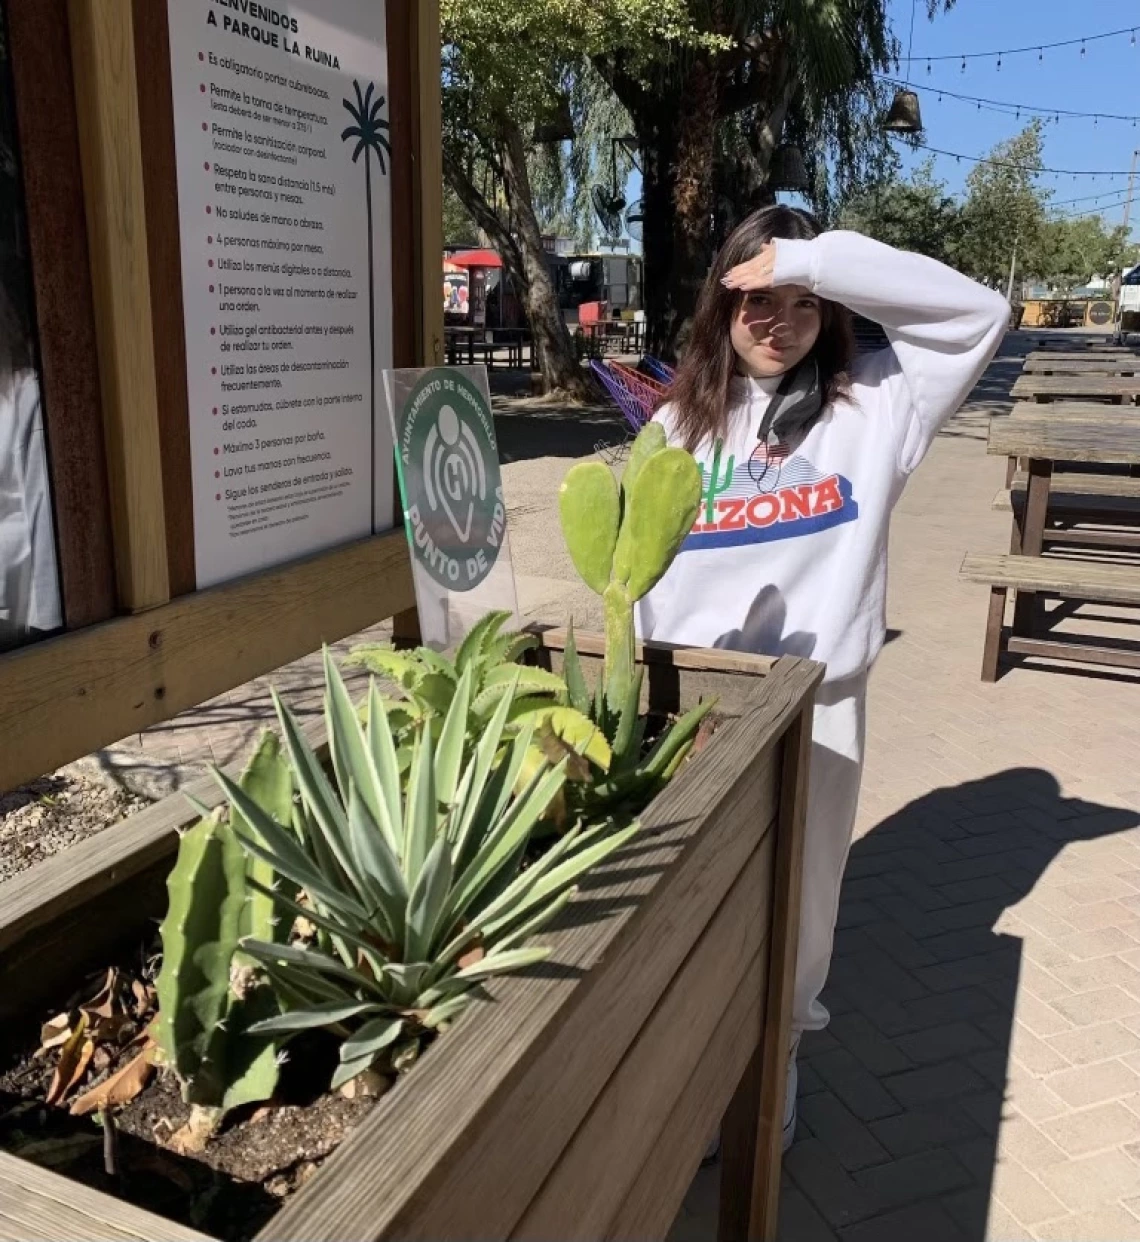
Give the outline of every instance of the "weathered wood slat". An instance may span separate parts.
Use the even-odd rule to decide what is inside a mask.
[[[119,605],[131,613],[162,605],[170,599],[155,363],[152,344],[145,205],[133,24],[130,0],[69,0],[69,18],[92,279]]]
[[[1133,355],[1116,357],[1111,355],[1075,358],[1067,355],[1055,354],[1041,357],[1029,356],[1023,366],[1023,374],[1084,375],[1110,375],[1133,376],[1140,370],[1140,359]]]
[[[1070,495],[1091,497],[1096,496],[1119,498],[1140,498],[1140,479],[1106,474],[1086,474],[1074,472],[1054,476],[1053,485],[1054,489]],[[1012,486],[1015,491],[1024,491],[1027,484],[1027,474],[1019,471],[1014,477]]]
[[[496,1004],[469,1017],[448,1035],[447,1054],[432,1056],[383,1100],[314,1180],[312,1191],[293,1199],[259,1235],[266,1242],[304,1237],[311,1242],[335,1239],[508,1237],[678,969],[700,929],[706,926],[765,832],[775,810],[780,739],[812,696],[823,670],[804,661],[781,660],[760,686],[755,705],[723,731],[645,813],[644,832],[567,911],[553,969],[566,972],[564,979],[517,977],[495,984]]]
[[[1106,346],[1095,350],[1089,349],[1036,349],[1026,356],[1025,362],[1078,361],[1091,361],[1095,363],[1102,361],[1114,362],[1118,360],[1140,359],[1140,350],[1121,346]]]
[[[1011,390],[1012,396],[1040,401],[1063,399],[1101,399],[1133,402],[1140,393],[1140,377],[1110,376],[1103,375],[1071,376],[1022,374],[1014,384]]]
[[[1063,474],[1053,476],[1048,503],[1049,517],[1066,518],[1084,514],[1103,521],[1113,516],[1123,520],[1130,520],[1140,515],[1140,480],[1113,476],[1084,476]],[[996,493],[991,506],[994,510],[1008,512],[1024,506],[1027,491],[1023,476],[1020,485],[1016,481],[1012,489],[1002,488]],[[1074,478],[1095,479],[1098,483],[1110,484],[1096,491],[1072,486],[1070,480]]]
[[[759,1062],[759,1078],[749,1075],[737,1091],[726,1125],[725,1167],[722,1174],[720,1239],[729,1242],[738,1234],[728,1215],[739,1205],[749,1204],[747,1238],[775,1242],[779,1207],[784,1105],[800,916],[803,859],[813,721],[813,712],[806,706],[785,735],[782,748],[772,922],[772,951],[763,1039],[753,1058]],[[754,1140],[748,1143],[748,1125],[756,1126]]]
[[[646,1239],[664,1237],[675,1220],[685,1193],[672,1188],[688,1186],[698,1169],[705,1147],[693,1153],[691,1138],[702,1133],[701,1122],[709,1112],[724,1113],[754,1049],[760,1045],[766,1009],[763,998],[750,989],[739,992],[722,1018],[706,1051],[655,1140],[650,1153],[603,1237],[641,1242]],[[748,971],[764,970],[765,960],[762,954],[748,967]],[[739,1233],[731,1236],[734,1241],[747,1235]]]
[[[1096,339],[1031,337],[1036,350],[1042,352],[1069,352],[1087,355],[1099,353],[1123,353],[1136,352],[1134,347],[1114,343],[1110,336]]]
[[[1008,416],[1015,420],[1050,418],[1074,422],[1117,423],[1125,425],[1140,426],[1140,406],[1130,405],[1111,405],[1102,403],[1058,401],[1050,403],[1021,402],[1013,406]]]
[[[1081,419],[1068,420],[1062,415],[1045,414],[1039,420],[998,417],[990,420],[988,450],[989,454],[1061,461],[1089,462],[1122,465],[1140,464],[1140,422],[1107,419],[1099,424]]]
[[[511,1236],[520,1239],[579,1239],[590,1242],[602,1236],[645,1162],[653,1156],[658,1132],[666,1123],[673,1105],[696,1069],[734,997],[744,990],[763,999],[767,973],[766,955],[756,970],[754,964],[769,936],[775,833],[769,832],[740,874],[722,905],[586,1117]],[[692,1155],[699,1161],[709,1136],[694,1130],[685,1139]]]
[[[121,618],[0,656],[0,791],[8,789],[208,699],[411,606],[415,598],[403,529],[185,597],[146,614]]]
[[[176,1222],[160,1217],[0,1151],[0,1242],[120,1242],[211,1242],[206,1236]]]
[[[966,580],[1025,591],[1057,594],[1063,597],[1126,604],[1140,604],[1140,567],[1052,557],[970,553],[965,557],[959,575]]]
[[[43,395],[43,415],[51,479],[51,502],[58,553],[65,622],[70,630],[105,620],[116,612],[115,570],[88,241],[66,0],[11,0],[5,5],[16,119],[19,124],[19,161],[23,178]]]
[[[688,648],[655,641],[636,645],[636,658],[645,667],[646,675],[642,690],[641,709],[663,714],[676,714],[689,709],[703,699],[714,697],[717,701],[717,714],[722,717],[734,717],[740,714],[754,692],[759,680],[768,675],[776,662],[774,658],[739,652]],[[582,634],[575,637],[588,685],[593,687],[601,671],[605,642],[599,634]],[[542,635],[544,665],[557,673],[563,672],[563,655],[567,634],[565,630],[538,625],[530,627]]]
[[[1128,650],[1122,647],[1091,644],[1079,640],[1061,639],[1044,639],[1012,635],[1007,639],[1006,648],[1011,654],[1105,666],[1140,669],[1140,651]]]

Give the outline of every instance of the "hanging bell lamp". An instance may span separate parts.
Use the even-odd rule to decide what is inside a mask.
[[[923,130],[918,94],[914,91],[903,87],[896,91],[893,102],[883,123],[883,128],[890,132],[902,134],[917,134]]]
[[[769,183],[772,190],[804,191],[810,188],[810,182],[802,153],[796,145],[784,144],[777,148],[772,157],[769,173]]]

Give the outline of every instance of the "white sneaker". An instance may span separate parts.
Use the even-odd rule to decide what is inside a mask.
[[[782,1140],[782,1151],[787,1152],[794,1142],[797,1119],[798,1074],[797,1061],[799,1038],[795,1038],[791,1048],[788,1061]]]

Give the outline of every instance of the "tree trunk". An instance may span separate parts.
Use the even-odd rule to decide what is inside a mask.
[[[643,196],[645,205],[644,246],[648,335],[651,351],[671,361],[684,344],[698,296],[712,257],[713,158],[718,120],[718,74],[710,65],[698,60],[678,84],[675,107],[661,106],[653,117],[639,117],[639,138],[644,160]]]
[[[522,133],[514,119],[503,117],[500,121],[506,187],[513,212],[518,255],[522,269],[521,295],[536,347],[536,353],[545,391],[562,390],[579,399],[587,396],[587,386],[570,337],[546,260],[540,227],[535,213]]]

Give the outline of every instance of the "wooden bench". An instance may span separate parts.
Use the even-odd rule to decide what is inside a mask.
[[[1045,546],[1066,544],[1140,551],[1140,479],[1100,475],[1064,474],[1055,476],[1050,491],[1043,539]],[[1023,524],[1028,488],[1028,474],[1020,471],[1014,476],[1012,487],[999,489],[991,505],[994,510],[1012,513],[1019,524]]]
[[[991,585],[991,597],[982,662],[982,681],[996,682],[1001,657],[1004,652],[1045,658],[1140,669],[1140,653],[1055,635],[1045,638],[1005,632],[1004,621],[1008,591],[1112,604],[1140,605],[1140,566],[1109,564],[1053,557],[968,553],[959,572],[962,579]]]
[[[1009,555],[968,555],[961,574],[970,580],[988,582],[992,590],[981,674],[985,681],[995,681],[1002,651],[1140,668],[1140,654],[1105,645],[1099,647],[1056,637],[1038,638],[1033,631],[1041,615],[1040,596],[1049,594],[1107,602],[1140,603],[1140,566],[1041,557],[1045,544],[1059,542],[1050,527],[1054,461],[1070,460],[1098,465],[1131,467],[1140,463],[1140,423],[1106,410],[1100,423],[1081,416],[1067,417],[1064,406],[1056,406],[1035,417],[995,417],[990,422],[988,453],[1028,460],[1021,487],[1012,489],[1010,504],[1014,516]],[[1117,506],[1134,499],[1135,480],[1085,474],[1084,479],[1099,479],[1077,485],[1092,492],[1083,499],[1088,503],[1115,487]],[[1005,608],[1009,591],[1015,592],[1015,606],[1009,638],[1004,637]],[[1058,475],[1058,487],[1064,489],[1066,480],[1079,475]]]
[[[1014,384],[1010,394],[1014,397],[1042,403],[1061,400],[1076,401],[1102,401],[1115,404],[1134,403],[1140,395],[1140,377],[1096,374],[1090,375],[1040,375],[1023,373]]]

